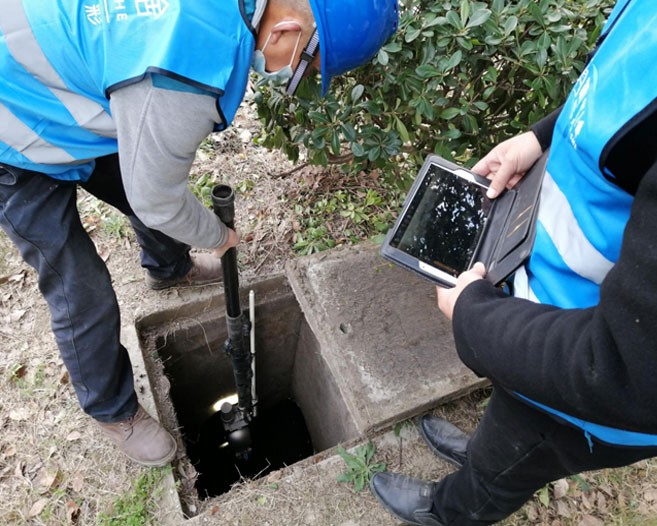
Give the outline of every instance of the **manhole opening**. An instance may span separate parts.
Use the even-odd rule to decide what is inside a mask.
[[[251,425],[253,449],[250,461],[236,459],[226,442],[219,415],[220,401],[234,395],[235,389],[231,364],[223,349],[227,331],[222,296],[170,312],[161,312],[141,320],[137,326],[148,369],[157,361],[167,381],[167,389],[154,389],[155,401],[167,420],[174,420],[189,459],[199,474],[196,483],[197,497],[204,499],[228,492],[232,484],[257,477],[293,464],[355,436],[355,427],[333,378],[321,355],[319,343],[307,324],[299,305],[286,280],[281,277],[254,284],[241,292],[247,295],[249,289],[256,292],[255,326],[257,415]]]
[[[253,448],[248,459],[239,459],[235,457],[228,443],[218,412],[204,423],[198,436],[187,438],[187,454],[199,473],[196,484],[196,488],[200,498],[214,497],[228,492],[233,484],[242,480],[258,478],[312,456],[315,451],[301,411],[292,399],[282,400],[257,415],[250,425]]]

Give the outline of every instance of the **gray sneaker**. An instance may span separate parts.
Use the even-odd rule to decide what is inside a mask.
[[[147,287],[153,290],[161,290],[173,287],[188,286],[196,286],[220,282],[223,277],[223,273],[221,265],[221,260],[208,253],[192,253],[190,257],[192,264],[190,271],[184,276],[176,278],[166,279],[158,279],[151,276],[147,273],[145,279]]]
[[[107,437],[124,453],[132,460],[140,464],[150,467],[158,467],[165,466],[173,460],[177,449],[176,443],[172,435],[167,431],[143,409],[140,404],[135,415],[128,419],[117,423],[108,423],[96,422]]]

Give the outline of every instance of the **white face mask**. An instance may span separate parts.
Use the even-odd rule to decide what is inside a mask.
[[[284,22],[280,22],[273,26],[272,30],[268,36],[262,50],[256,49],[253,54],[251,66],[255,72],[267,80],[272,83],[283,83],[289,80],[293,75],[292,63],[296,55],[302,31],[300,29],[295,46],[289,61],[288,65],[274,72],[268,72],[266,69],[266,59],[264,52],[271,38],[273,31],[273,29],[280,25],[289,23],[285,21]]]

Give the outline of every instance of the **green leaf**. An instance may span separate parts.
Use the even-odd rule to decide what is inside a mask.
[[[461,50],[457,50],[449,59],[447,62],[445,70],[450,70],[456,67],[461,61],[463,57],[463,54]]]
[[[364,157],[366,153],[364,148],[362,144],[356,143],[352,143],[351,148],[352,154],[356,157]]]
[[[509,35],[515,30],[518,24],[518,18],[515,16],[510,16],[510,17],[506,19],[502,25],[502,27],[504,34],[508,36]]]
[[[331,150],[333,154],[337,156],[340,155],[341,151],[341,143],[339,134],[336,132],[334,132],[331,137]]]
[[[416,74],[421,78],[427,79],[439,75],[440,71],[435,67],[426,63],[425,65],[418,66],[415,70]]]
[[[383,49],[388,53],[393,53],[391,54],[397,53],[402,50],[402,47],[400,43],[396,41],[393,41],[383,46],[382,50]]]
[[[470,1],[468,0],[461,0],[460,7],[460,20],[461,26],[463,26],[468,18],[470,14]]]
[[[357,492],[361,492],[364,489],[365,485],[365,477],[363,474],[359,474],[356,478],[354,486],[354,490]]]
[[[374,473],[380,472],[386,469],[385,463],[378,462],[373,464],[372,460],[376,452],[376,446],[371,441],[353,450],[353,454],[346,452],[342,446],[337,446],[337,452],[345,462],[348,470],[340,474],[337,478],[337,482],[348,483],[353,483],[355,492],[360,492],[366,487]],[[356,207],[353,203],[349,203],[349,207],[341,212],[342,217],[349,217],[353,215],[358,221],[365,217],[358,207]],[[358,459],[358,463],[354,462]]]
[[[464,49],[468,51],[472,50],[474,47],[474,45],[472,41],[468,39],[460,37],[457,37],[457,41],[460,46]]]
[[[466,28],[471,28],[479,26],[485,23],[489,19],[491,15],[491,11],[487,9],[481,9],[474,12],[470,18],[467,23]]]
[[[410,43],[412,42],[419,37],[421,33],[421,29],[415,28],[409,28],[405,34],[404,39],[406,43]]]
[[[352,89],[351,94],[351,99],[354,104],[362,97],[365,90],[365,88],[362,84],[358,84]]]
[[[397,117],[395,117],[395,127],[399,133],[402,141],[406,143],[411,141],[409,133],[405,125],[402,120]]]
[[[344,473],[339,474],[336,480],[341,483],[345,483],[352,482],[353,479],[351,475],[345,472],[342,472]]]
[[[383,49],[380,49],[377,55],[377,61],[383,66],[384,66],[388,65],[389,61],[389,56],[387,52]]]
[[[538,493],[538,498],[540,502],[543,506],[548,507],[550,503],[549,490],[549,486],[545,486],[539,490]]]
[[[440,116],[441,118],[446,120],[450,120],[461,114],[461,110],[458,108],[448,108],[441,112]]]
[[[459,30],[463,28],[463,24],[461,20],[455,11],[451,10],[447,13],[446,17],[447,23]]]
[[[462,136],[462,132],[457,129],[453,128],[447,130],[441,134],[444,137],[450,139],[457,139],[461,137]]]
[[[369,161],[374,161],[378,159],[381,155],[381,147],[377,145],[370,149],[368,153],[367,152],[367,157]]]

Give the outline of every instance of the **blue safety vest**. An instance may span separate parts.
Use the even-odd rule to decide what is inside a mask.
[[[633,197],[613,182],[614,176],[603,165],[614,140],[635,123],[631,121],[657,99],[657,21],[657,4],[652,0],[621,0],[614,8],[603,30],[601,42],[595,54],[579,78],[564,106],[556,123],[544,182],[542,188],[535,245],[528,264],[517,276],[515,295],[564,308],[587,308],[598,304],[600,285],[619,256],[623,233],[629,217]],[[657,446],[657,436],[620,430],[587,422],[526,399],[530,402],[584,430],[587,434],[612,444],[642,446]]]
[[[62,0],[53,3],[40,0],[4,0],[0,26],[0,163],[42,172],[61,179],[86,179],[93,168],[93,158],[117,152],[116,129],[109,112],[109,94],[120,87],[140,81],[148,74],[164,75],[216,96],[218,111],[222,121],[216,128],[222,130],[231,123],[245,93],[255,41],[255,32],[250,22],[254,1],[236,0],[189,2],[178,0]]]

